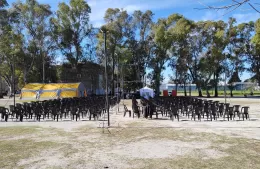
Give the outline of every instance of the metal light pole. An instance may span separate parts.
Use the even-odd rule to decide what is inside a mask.
[[[14,97],[13,95],[13,100],[14,112],[15,110],[15,64],[14,53],[13,56],[13,91]]]
[[[124,78],[123,65],[121,67],[121,72],[122,76],[121,74],[122,78],[122,91],[123,101],[123,105],[124,103],[124,98],[125,100],[124,95]]]
[[[42,60],[43,62],[42,69],[43,67],[43,83],[45,83],[45,56],[44,55],[45,55],[44,53],[42,59],[44,60]]]
[[[110,126],[110,121],[109,106],[108,91],[108,81],[107,66],[107,61],[108,63],[107,58],[107,50],[106,43],[107,33],[106,35],[107,31],[105,28],[104,30],[100,29],[103,34],[104,38],[104,42],[105,54],[105,75],[106,79],[105,77],[106,81],[106,107],[108,115],[108,126]]]
[[[225,75],[224,80],[225,78],[224,87],[224,92],[225,104],[227,103],[226,98],[226,82],[227,78],[226,73],[226,68],[225,66],[225,70],[224,77]],[[226,62],[226,53],[225,55],[225,64]]]
[[[117,113],[119,112],[119,83],[118,85],[119,78],[118,73],[119,75],[119,57],[117,53],[116,52],[117,58],[117,101],[118,105],[117,108],[118,106]]]

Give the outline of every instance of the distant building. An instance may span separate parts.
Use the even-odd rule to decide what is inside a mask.
[[[253,88],[255,88],[257,85],[257,83],[247,82],[235,82],[233,83],[234,89],[235,90],[247,90]]]
[[[85,86],[87,90],[88,95],[89,94],[93,93],[94,94],[104,94],[105,89],[104,91],[105,85],[104,87],[105,81],[103,80],[104,78],[104,67],[101,66],[97,64],[90,62],[85,62],[87,63],[82,63],[77,66],[77,68],[72,66],[71,64],[63,64],[61,67],[60,78],[61,82],[66,83],[71,83],[82,82]]]
[[[160,87],[160,91],[167,90],[169,91],[176,90],[176,84],[162,84]],[[186,84],[186,91],[189,91],[191,88],[191,91],[196,91],[197,87],[196,89],[196,84]],[[180,91],[184,91],[184,85],[182,84],[178,84],[178,86],[177,90]]]
[[[233,85],[234,86],[234,90],[239,90],[237,91],[243,90],[247,90],[252,89],[256,90],[256,89],[258,90],[259,88],[257,84],[258,83],[246,82],[234,82]],[[167,90],[169,91],[176,90],[176,85],[174,84],[162,84],[160,87],[160,91]],[[197,89],[196,84],[186,84],[186,90],[189,91],[191,87],[191,91],[196,91]],[[182,84],[178,84],[178,86],[177,90],[180,91],[184,91],[184,85]],[[223,83],[219,83],[218,88],[218,90],[224,90],[224,85]],[[227,83],[226,91],[227,90],[229,90],[228,85]],[[212,89],[211,87],[210,89]]]

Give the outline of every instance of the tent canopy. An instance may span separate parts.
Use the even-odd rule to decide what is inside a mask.
[[[44,85],[45,84],[35,83],[28,83],[30,84],[26,84],[22,89],[21,92],[21,96],[24,98],[36,98],[37,92],[37,91],[41,90],[41,89]]]
[[[153,89],[150,88],[146,86],[147,87],[145,87],[141,89],[140,90],[140,95],[145,98],[148,99],[150,98],[148,97],[152,97],[153,98],[154,97],[154,93]]]
[[[29,91],[33,91],[40,90],[44,85],[45,84],[35,83],[28,83],[30,84],[26,84],[23,88],[22,90],[24,91],[28,90]]]
[[[25,85],[25,86],[21,91],[21,97],[24,98],[60,98],[77,97],[81,97],[85,96],[86,90],[85,92],[85,87],[83,83],[59,83],[41,84],[32,83]]]

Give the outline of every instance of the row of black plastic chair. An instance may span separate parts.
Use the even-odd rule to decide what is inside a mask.
[[[174,120],[174,118],[179,119],[181,115],[185,117],[191,118],[191,120],[196,120],[196,117],[199,121],[203,118],[207,118],[207,120],[216,120],[222,116],[225,121],[225,119],[230,120],[234,120],[235,117],[237,117],[245,119],[249,119],[249,107],[247,106],[236,105],[232,106],[228,103],[221,103],[218,101],[209,100],[193,97],[184,97],[180,96],[178,97],[160,97],[153,99],[148,100],[143,98],[141,101],[142,106],[146,106],[150,107],[149,110],[149,115],[151,119],[154,114],[158,119],[158,114],[165,116],[170,117],[170,119]]]
[[[107,111],[106,106],[106,101],[105,97],[101,96],[96,96],[92,97],[69,98],[40,101],[20,103],[17,103],[15,106],[10,104],[9,109],[1,106],[0,109],[1,121],[6,121],[6,122],[10,119],[18,121],[23,121],[24,119],[29,120],[33,119],[37,121],[46,120],[54,120],[58,121],[64,119],[69,119],[78,121],[78,120],[86,118],[90,120],[97,120]],[[118,103],[117,98],[115,97],[109,97],[109,102],[107,106],[112,107]]]

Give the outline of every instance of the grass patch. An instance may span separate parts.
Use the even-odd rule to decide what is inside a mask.
[[[241,169],[247,168],[256,169],[260,168],[260,141],[252,139],[230,137],[211,133],[195,132],[189,129],[161,128],[147,128],[142,125],[146,122],[132,122],[125,128],[110,128],[111,135],[105,130],[105,134],[103,134],[103,129],[84,126],[69,132],[64,131],[61,129],[50,128],[44,129],[41,135],[37,135],[37,141],[30,139],[28,135],[27,139],[7,140],[0,141],[0,149],[1,153],[0,160],[0,168],[13,168],[22,167],[26,168],[26,166],[19,166],[19,161],[23,159],[28,159],[32,157],[37,157],[41,151],[55,149],[62,157],[61,161],[73,159],[68,164],[67,168],[73,168],[92,163],[102,164],[103,155],[108,155],[110,160],[117,159],[123,164],[127,164],[132,168],[174,168],[211,169],[215,168],[226,169],[232,168]],[[227,154],[227,156],[214,159],[202,158],[206,156],[200,148],[196,148],[192,153],[172,158],[154,158],[149,159],[145,158],[125,157],[112,152],[119,146],[120,148],[123,145],[131,147],[132,143],[137,143],[145,140],[147,142],[151,141],[155,144],[160,141],[167,141],[171,140],[181,144],[181,142],[188,144],[194,142],[191,144],[202,143],[207,143],[204,149],[214,150]],[[7,136],[26,135],[40,131],[37,127],[9,127],[7,128],[0,128],[0,136]],[[63,140],[55,141],[54,137],[65,139]],[[109,168],[117,168],[116,162],[113,166],[109,166]],[[50,168],[56,167],[54,166],[47,166]],[[81,158],[86,156],[86,160]]]
[[[17,140],[10,140],[0,141],[0,148],[1,152],[0,161],[0,168],[13,168],[17,167],[20,160],[29,158],[34,156],[42,150],[50,149],[55,147],[56,145],[57,147],[57,143],[46,141],[40,142],[36,142],[29,139],[21,139]]]
[[[14,126],[16,127],[0,127],[0,140],[1,138],[1,137],[14,136],[19,136],[33,134],[40,131],[41,128],[36,126],[26,127]]]
[[[122,140],[127,139],[124,141],[130,140],[133,142],[137,142],[143,139],[147,140],[151,139],[152,140],[160,139],[161,140],[170,140],[188,142],[194,141],[203,142],[210,142],[211,146],[207,148],[226,153],[229,155],[227,157],[223,157],[216,159],[201,159],[200,154],[194,155],[194,154],[182,156],[173,159],[169,158],[161,159],[132,159],[128,160],[129,165],[136,164],[135,168],[170,168],[177,169],[181,168],[204,169],[216,169],[214,168],[227,169],[233,168],[242,169],[246,168],[259,169],[260,167],[260,141],[251,139],[241,138],[235,138],[213,134],[205,133],[194,133],[189,131],[181,130],[177,131],[174,129],[163,129],[140,129],[140,131],[126,130],[121,133],[120,139]],[[136,137],[142,135],[147,135],[140,139],[140,138]],[[230,145],[228,146],[222,146],[220,145]],[[147,136],[148,131],[149,133]]]

